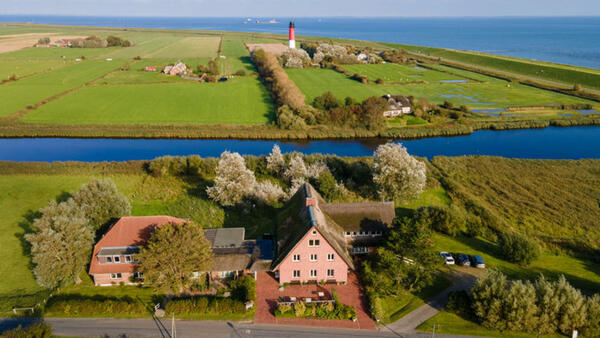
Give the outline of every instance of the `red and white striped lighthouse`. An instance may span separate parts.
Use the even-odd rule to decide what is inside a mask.
[[[290,21],[289,28],[289,48],[295,49],[296,48],[295,37],[295,28],[294,21]]]

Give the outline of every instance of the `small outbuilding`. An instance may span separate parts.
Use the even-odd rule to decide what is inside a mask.
[[[412,107],[409,99],[402,95],[394,95],[388,94],[383,97],[388,100],[389,106],[388,110],[384,111],[384,116],[390,118],[396,117],[398,116],[412,113]]]

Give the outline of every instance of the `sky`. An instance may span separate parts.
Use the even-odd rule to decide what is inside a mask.
[[[173,16],[196,17],[295,17],[364,16],[375,17],[379,16],[420,17],[504,16],[600,16],[600,0],[414,0],[167,0],[0,0],[0,15],[14,14],[78,15],[101,16]]]

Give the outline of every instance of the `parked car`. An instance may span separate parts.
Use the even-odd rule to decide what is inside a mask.
[[[480,256],[470,256],[471,266],[478,268],[486,268],[483,258]]]
[[[469,256],[465,254],[459,253],[454,256],[456,258],[455,260],[459,266],[471,266],[471,264]]]
[[[440,252],[440,256],[444,259],[445,264],[450,265],[454,265],[455,263],[454,259],[452,256],[452,255],[447,252]]]

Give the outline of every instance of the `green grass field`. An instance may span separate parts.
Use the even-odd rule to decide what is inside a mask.
[[[471,108],[481,108],[527,106],[549,105],[553,104],[594,103],[590,101],[552,92],[491,78],[485,83],[447,84],[440,83],[432,84],[398,85],[382,85],[370,84],[366,85],[350,79],[343,74],[327,69],[288,69],[287,72],[290,77],[307,97],[307,102],[311,102],[317,96],[330,91],[339,98],[351,97],[361,100],[371,96],[389,94],[401,94],[418,98],[425,97],[432,102],[440,104],[447,100],[457,105],[465,105]]]
[[[114,61],[95,60],[97,61],[83,61],[79,63],[64,67],[54,71],[41,74],[14,82],[9,83],[1,86],[0,95],[0,102],[4,102],[0,107],[0,117],[9,115],[26,108],[29,105],[33,105],[53,96],[74,88],[106,74],[111,71],[119,67],[121,63]]]
[[[64,55],[64,59],[68,61],[72,61],[83,56],[88,59],[104,58],[108,54],[121,49],[115,47],[107,48],[36,48],[33,47],[7,53],[0,53],[0,62],[4,62],[4,60],[47,60],[62,61]]]
[[[190,83],[123,85],[102,85],[88,86],[28,113],[22,121],[31,122],[73,124],[134,124],[182,123],[191,124],[264,124],[273,118],[274,109],[268,92],[256,78],[234,78],[224,83]]]
[[[367,76],[373,82],[381,78],[384,82],[401,83],[406,83],[424,81],[431,83],[439,83],[440,81],[467,80],[459,76],[438,71],[426,69],[421,67],[402,65],[391,63],[387,63],[383,64],[378,64],[370,65],[366,64],[356,65],[346,65],[342,67],[352,74],[356,73]]]
[[[440,57],[446,59],[504,71],[527,76],[535,77],[547,80],[560,82],[568,84],[580,84],[588,88],[600,89],[600,72],[596,70],[579,67],[542,62],[480,53],[436,48],[405,45],[388,45],[401,48],[411,51],[426,54],[435,57]]]
[[[8,60],[4,60],[0,61],[0,80],[6,79],[15,74],[18,78],[48,71],[55,70],[64,66],[71,64],[61,60],[17,60],[12,59]]]

